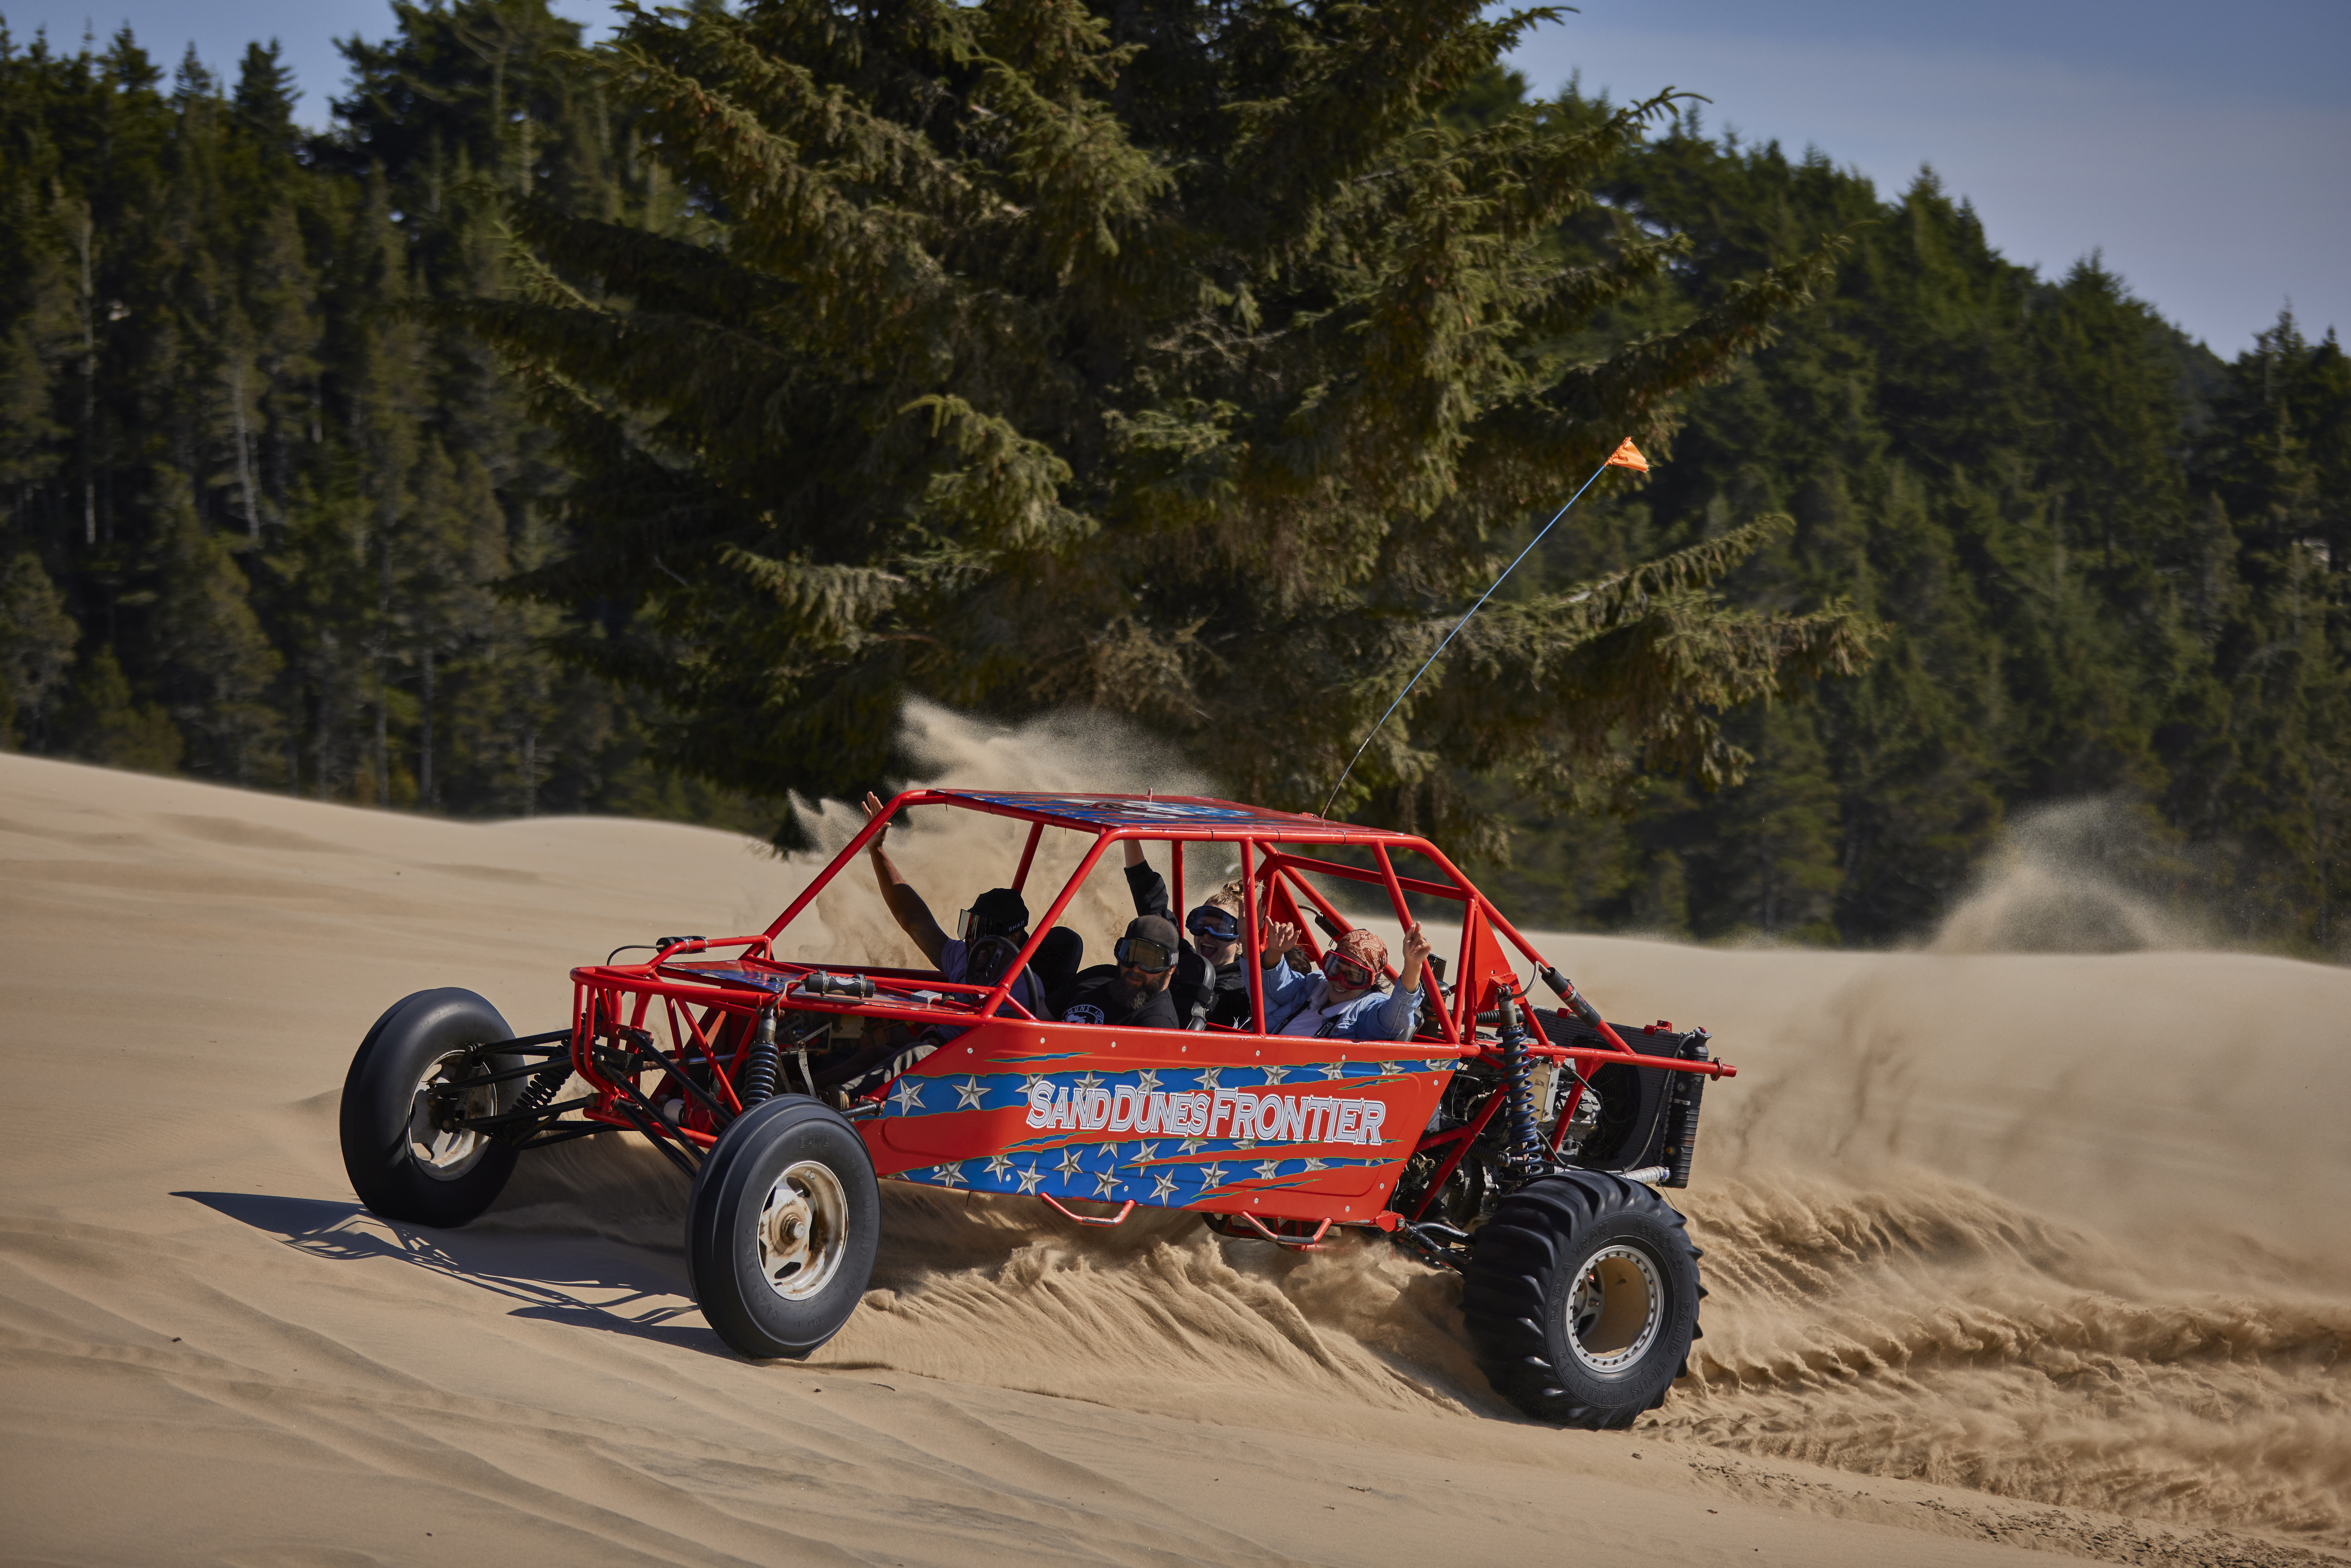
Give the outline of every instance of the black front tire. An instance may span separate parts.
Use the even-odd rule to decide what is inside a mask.
[[[1477,1232],[1465,1274],[1464,1313],[1477,1358],[1496,1391],[1531,1416],[1552,1424],[1591,1429],[1622,1428],[1660,1404],[1686,1366],[1703,1291],[1683,1218],[1648,1186],[1602,1172],[1569,1171],[1539,1179],[1499,1200],[1492,1218]]]
[[[781,1095],[756,1105],[727,1126],[699,1170],[689,1203],[686,1248],[692,1291],[712,1329],[736,1351],[753,1359],[805,1357],[834,1336],[856,1309],[870,1281],[878,1244],[881,1202],[872,1160],[852,1125],[838,1113],[803,1095]]]
[[[484,1211],[503,1190],[519,1156],[516,1147],[492,1135],[446,1125],[455,1114],[481,1115],[510,1108],[521,1089],[517,1079],[458,1095],[433,1095],[433,1085],[449,1081],[473,1046],[513,1039],[513,1032],[494,1007],[471,990],[449,988],[413,994],[386,1011],[365,1037],[348,1071],[340,1108],[340,1142],[347,1175],[361,1203],[383,1218],[442,1228],[462,1226]],[[524,1058],[500,1055],[485,1064],[493,1071],[518,1066]]]

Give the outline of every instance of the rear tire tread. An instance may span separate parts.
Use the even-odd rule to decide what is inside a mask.
[[[1603,1172],[1571,1171],[1538,1179],[1500,1200],[1490,1221],[1477,1232],[1464,1277],[1463,1311],[1475,1356],[1497,1392],[1528,1415],[1552,1424],[1590,1429],[1621,1429],[1663,1402],[1674,1378],[1687,1375],[1689,1344],[1697,1336],[1698,1267],[1683,1218],[1649,1187]],[[1566,1288],[1560,1275],[1591,1255],[1591,1246],[1619,1235],[1639,1243],[1660,1269],[1664,1312],[1656,1342],[1621,1379],[1601,1380],[1575,1361],[1562,1327],[1559,1344],[1545,1324],[1560,1314],[1554,1299]],[[1670,1378],[1656,1375],[1664,1365],[1677,1368]]]

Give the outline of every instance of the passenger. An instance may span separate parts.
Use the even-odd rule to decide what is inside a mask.
[[[1174,925],[1163,917],[1144,915],[1132,921],[1114,950],[1117,963],[1083,970],[1049,1002],[1050,1016],[1062,1021],[1134,1028],[1174,1030],[1180,1025],[1168,987],[1176,972],[1180,946]]]
[[[1324,956],[1318,974],[1301,977],[1286,965],[1272,965],[1264,971],[1270,1030],[1276,1034],[1347,1039],[1364,1042],[1408,1040],[1414,1035],[1421,996],[1420,981],[1431,948],[1416,924],[1406,932],[1401,973],[1416,982],[1408,988],[1400,983],[1384,993],[1378,988],[1387,956],[1384,942],[1374,934],[1363,928],[1347,931]],[[1298,928],[1285,925],[1275,928],[1285,956],[1297,949]]]
[[[886,824],[872,840],[868,852],[887,907],[895,922],[947,981],[986,986],[995,985],[1027,942],[1029,915],[1024,901],[1016,890],[998,887],[982,894],[964,915],[957,937],[949,937],[938,925],[922,896],[909,884],[886,853]],[[819,1082],[830,1085],[850,1084],[905,1057],[908,1067],[964,1031],[958,1028],[935,1027],[915,1037],[902,1025],[893,1024],[870,1030],[850,1060],[826,1068]],[[1044,989],[1031,968],[1024,968],[1008,995],[1034,1016],[1043,1016]],[[862,805],[869,821],[882,815],[885,804],[869,791]],[[868,1086],[856,1082],[852,1093]]]
[[[1180,1026],[1194,1030],[1207,1023],[1248,1030],[1252,1019],[1250,991],[1244,963],[1241,921],[1245,906],[1243,883],[1229,882],[1187,915],[1184,925],[1190,939],[1180,949],[1170,992]],[[1146,862],[1140,841],[1124,842],[1125,874],[1137,914],[1173,921],[1173,913],[1166,881]]]

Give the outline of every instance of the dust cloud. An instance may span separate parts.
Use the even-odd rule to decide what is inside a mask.
[[[910,787],[1006,790],[1187,794],[1205,791],[1207,783],[1172,750],[1113,719],[1085,714],[1053,714],[1018,727],[999,727],[916,700],[905,708],[899,745],[921,770]],[[1028,830],[1026,823],[967,812],[916,810],[902,814],[888,838],[888,852],[945,929],[979,892],[1011,882]],[[788,932],[778,954],[789,959],[919,964],[919,955],[892,923],[870,873],[850,865]],[[1134,913],[1117,854],[1105,855],[1059,922],[1081,935],[1089,955],[1106,955]],[[862,809],[846,801],[794,801],[814,847],[789,858],[784,884],[796,889],[828,864],[863,824]],[[1033,918],[1040,920],[1092,845],[1091,837],[1051,830],[1042,835],[1025,891]]]
[[[1969,890],[1946,917],[1930,946],[1936,951],[1954,953],[2027,952],[2105,953],[2208,946],[2210,935],[2154,890],[2160,882],[2178,883],[2184,868],[2158,851],[2147,825],[2119,800],[2086,799],[2047,806],[2018,816],[1976,873]]]
[[[1673,1196],[1706,1251],[1704,1333],[1687,1380],[1640,1427],[1739,1449],[2176,1523],[2265,1532],[2322,1548],[2351,1548],[2351,1388],[2342,1355],[2351,1320],[2342,1029],[2351,975],[2282,959],[2184,950],[2189,936],[2082,852],[2110,825],[2089,807],[2023,824],[1928,952],[1873,955],[1728,952],[1598,937],[1532,936],[1618,1019],[1701,1016],[1740,1075],[1710,1090],[1693,1188]],[[1188,1217],[1144,1213],[1117,1231],[1079,1230],[1036,1205],[892,1186],[876,1288],[820,1364],[889,1366],[1136,1408],[1344,1433],[1354,1411],[1457,1410],[1509,1419],[1468,1361],[1454,1281],[1355,1239],[1310,1257],[1213,1238]],[[1056,720],[1010,731],[916,707],[906,739],[939,784],[1010,789],[1197,789],[1177,763],[1108,724]],[[674,1248],[677,1186],[649,1153],[603,1144],[528,1166],[493,1222],[591,1228]],[[940,913],[1002,878],[1019,850],[1017,824],[937,814],[893,839],[901,861]],[[904,960],[869,880],[850,867],[800,956]],[[1126,918],[1125,889],[1108,866],[1072,907],[1091,948]],[[823,850],[792,865],[791,886],[846,841],[859,819],[837,803],[814,815]],[[1074,866],[1081,845],[1047,841],[1029,885],[1035,911]]]

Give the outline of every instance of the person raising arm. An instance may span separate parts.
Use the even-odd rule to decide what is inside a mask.
[[[1169,994],[1182,1026],[1194,1028],[1207,1024],[1247,1030],[1252,1026],[1252,1005],[1243,956],[1241,916],[1244,889],[1237,881],[1222,886],[1184,919],[1188,938],[1182,942]],[[1136,915],[1175,920],[1166,881],[1145,861],[1143,841],[1129,839],[1123,843],[1126,876]]]
[[[965,915],[958,936],[950,936],[941,928],[922,895],[906,880],[886,851],[886,824],[867,847],[883,898],[893,920],[948,982],[994,986],[1028,940],[1029,912],[1019,893],[1012,888],[993,888],[977,896]],[[1044,999],[1033,975],[1025,968],[1009,995],[1035,1015]],[[862,805],[869,821],[882,816],[887,806],[870,791]]]
[[[1281,964],[1270,963],[1265,974],[1270,1030],[1284,1035],[1344,1038],[1364,1042],[1409,1040],[1415,1031],[1426,959],[1433,949],[1416,924],[1406,932],[1400,975],[1415,980],[1409,987],[1400,981],[1384,993],[1378,988],[1387,956],[1384,944],[1374,933],[1358,928],[1343,934],[1324,956],[1319,972],[1301,977]],[[1269,945],[1269,960],[1297,946],[1296,927],[1281,927],[1289,938],[1279,950]]]
[[[894,921],[933,966],[944,969],[943,954],[949,936],[938,925],[920,894],[911,886],[887,853],[886,840],[891,823],[885,821],[868,845],[868,856],[875,873],[884,904]],[[866,818],[871,821],[883,814],[884,803],[870,790],[862,804]]]

